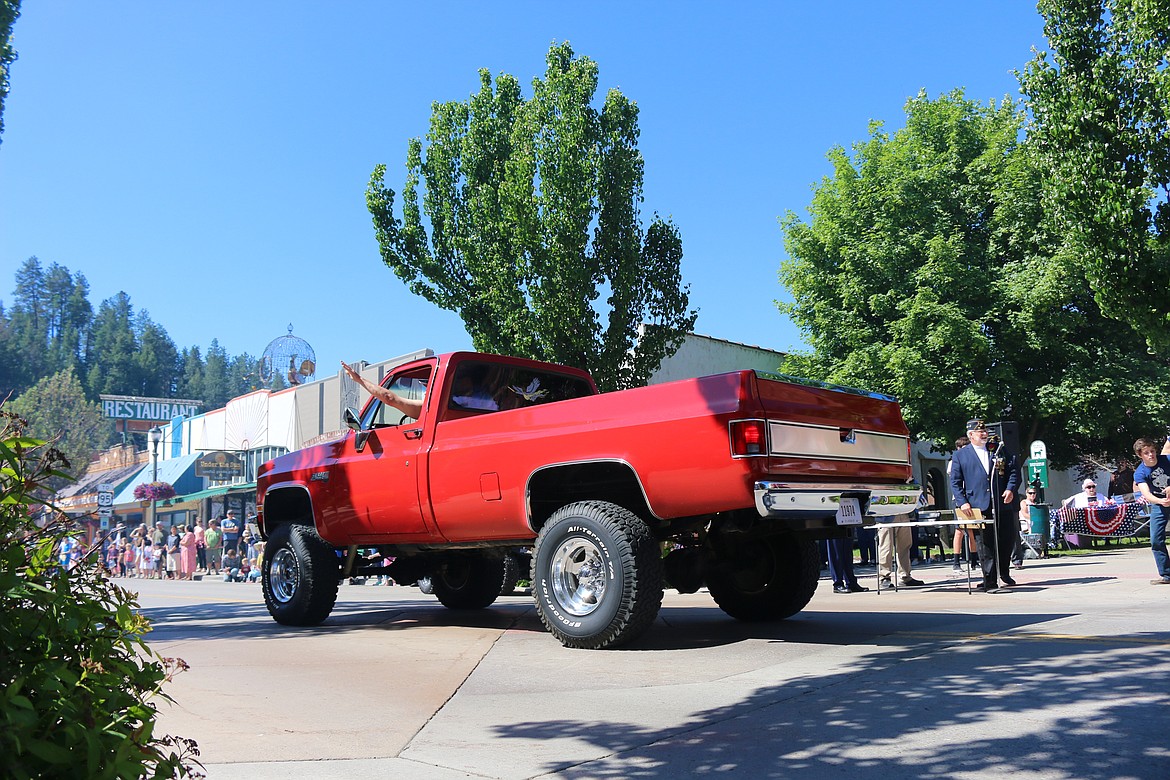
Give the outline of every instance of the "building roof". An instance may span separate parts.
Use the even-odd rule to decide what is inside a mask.
[[[789,353],[781,350],[777,350],[766,347],[720,338],[692,332],[687,334],[688,336],[731,345],[763,351],[785,356]]]
[[[99,485],[107,482],[113,484],[116,492],[124,481],[132,477],[135,472],[142,468],[142,464],[133,464],[133,465],[97,471],[88,470],[75,482],[58,491],[56,495],[58,499],[62,498],[78,496],[90,493],[96,493]]]

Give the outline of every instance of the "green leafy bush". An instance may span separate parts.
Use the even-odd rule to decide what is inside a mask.
[[[200,777],[197,746],[193,740],[155,734],[156,699],[170,700],[161,687],[187,665],[180,659],[163,658],[150,649],[143,638],[151,626],[138,610],[137,597],[105,578],[95,549],[70,571],[59,566],[60,543],[72,530],[66,517],[39,524],[32,519],[48,480],[65,476],[68,464],[58,451],[42,441],[25,437],[23,420],[0,409],[0,704],[0,774],[7,778],[89,778]]]

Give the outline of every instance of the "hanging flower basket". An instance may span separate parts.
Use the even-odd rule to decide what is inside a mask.
[[[135,499],[144,501],[163,500],[172,498],[177,494],[174,488],[170,483],[161,482],[143,483],[135,487],[133,495]]]

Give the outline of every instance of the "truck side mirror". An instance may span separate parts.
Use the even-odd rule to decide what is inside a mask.
[[[356,411],[352,408],[346,407],[343,414],[344,421],[348,428],[355,431],[355,451],[360,452],[364,449],[366,442],[372,431],[367,429],[363,430],[360,420]]]

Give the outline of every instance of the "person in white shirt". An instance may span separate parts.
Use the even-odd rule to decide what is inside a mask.
[[[1099,505],[1107,502],[1107,497],[1097,492],[1097,486],[1094,478],[1085,478],[1082,484],[1082,491],[1069,497],[1062,502],[1062,506],[1071,506],[1075,508],[1086,508],[1091,505]]]

